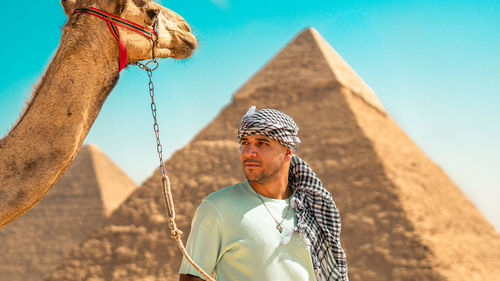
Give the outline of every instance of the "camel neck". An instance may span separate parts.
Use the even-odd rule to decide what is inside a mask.
[[[68,32],[70,27],[66,26],[58,49],[39,85],[35,90],[31,102],[17,124],[5,138],[0,140],[0,166],[6,167],[5,173],[0,176],[0,205],[0,229],[21,214],[32,208],[49,190],[71,163],[97,116],[106,98],[118,80],[118,70],[117,45],[112,36],[101,34],[108,31],[104,24],[100,30],[92,30],[96,25],[84,29]]]
[[[96,117],[106,98],[118,80],[119,75],[116,55],[113,55],[117,48],[102,48],[98,50],[98,42],[70,34],[67,38],[61,38],[61,44],[34,93],[33,97],[21,119],[11,132],[14,137],[24,137],[29,136],[29,139],[37,141],[33,145],[38,147],[43,144],[54,146],[51,136],[57,135],[67,135],[73,133],[82,141]],[[59,142],[67,144],[69,142],[65,139]],[[111,47],[117,44],[106,44]],[[107,45],[101,43],[101,47]]]

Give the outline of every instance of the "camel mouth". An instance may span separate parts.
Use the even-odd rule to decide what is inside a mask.
[[[185,32],[171,31],[172,37],[174,38],[172,46],[165,48],[170,51],[169,57],[176,59],[182,59],[190,57],[195,49],[197,48],[197,40],[195,36],[189,32]]]
[[[193,50],[195,50],[197,47],[197,41],[194,35],[190,34],[187,36],[181,37],[181,39],[187,46]]]

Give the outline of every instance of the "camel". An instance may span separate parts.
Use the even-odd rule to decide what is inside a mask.
[[[118,80],[119,76],[119,45],[104,20],[88,14],[77,14],[72,12],[78,7],[93,7],[151,29],[154,22],[157,21],[158,41],[155,49],[156,57],[179,59],[189,57],[197,46],[197,42],[186,21],[176,13],[149,0],[62,0],[61,3],[68,18],[63,28],[59,46],[45,73],[34,90],[23,114],[5,137],[0,140],[0,229],[28,211],[43,198],[72,162],[97,116],[103,104]],[[130,30],[118,27],[122,42],[127,52],[126,64],[133,64],[141,60],[152,58],[152,40]]]

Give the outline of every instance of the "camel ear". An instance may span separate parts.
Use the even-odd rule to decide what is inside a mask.
[[[61,0],[61,5],[63,6],[65,14],[68,16],[70,16],[72,14],[76,7],[76,0]]]

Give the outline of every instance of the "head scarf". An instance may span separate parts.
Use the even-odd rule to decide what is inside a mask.
[[[298,135],[299,128],[291,117],[275,109],[263,109],[256,111],[256,107],[252,106],[243,117],[239,125],[238,132],[238,140],[245,136],[260,134],[275,140],[281,144],[288,147],[293,151],[297,149],[301,141]]]
[[[311,255],[314,269],[318,281],[348,281],[346,257],[340,243],[341,222],[339,212],[331,195],[325,188],[322,183],[305,161],[295,155],[291,158],[289,173],[289,187],[295,191],[295,196],[291,202],[296,214],[297,224],[292,231],[298,232],[311,247]],[[276,140],[283,145],[295,151],[300,143],[298,135],[299,128],[291,117],[275,109],[262,109],[257,111],[253,105],[243,117],[238,127],[238,139],[250,135],[260,134]]]

